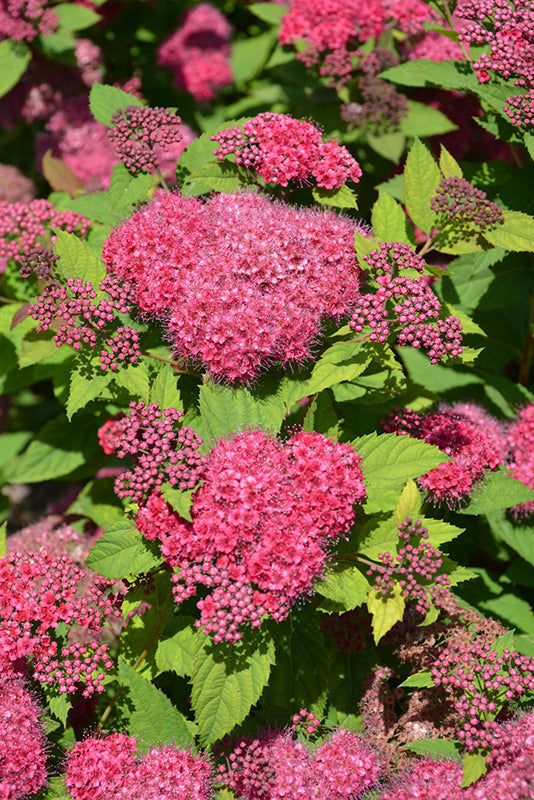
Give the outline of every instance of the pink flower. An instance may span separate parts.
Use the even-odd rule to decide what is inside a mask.
[[[510,425],[506,438],[506,443],[509,449],[508,465],[514,478],[529,487],[534,489],[534,402],[520,410],[517,420]],[[515,506],[512,510],[516,517],[531,516],[534,512],[534,500]]]
[[[394,782],[393,788],[378,796],[377,800],[461,800],[466,796],[461,787],[463,774],[462,767],[458,763],[451,761],[438,761],[427,757],[416,762],[411,768],[400,774]]]

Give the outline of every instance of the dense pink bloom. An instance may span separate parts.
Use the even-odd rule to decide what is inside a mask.
[[[47,743],[41,719],[42,713],[34,697],[25,687],[22,679],[3,670],[0,676],[0,799],[5,800],[16,800],[34,794],[47,783],[46,758]]]
[[[76,744],[69,755],[66,777],[66,785],[73,800],[162,800],[211,800],[211,770],[209,762],[202,756],[194,756],[190,752],[171,746],[150,749],[147,754],[140,758],[137,753],[137,743],[135,739],[124,734],[115,733],[101,739],[89,738]]]
[[[28,204],[35,198],[35,187],[32,181],[27,178],[14,166],[6,164],[0,164],[0,201],[5,201],[9,203],[14,203],[18,202]]]
[[[1,0],[0,5],[0,41],[4,39],[10,39],[18,41],[32,41],[39,34],[46,36],[54,32],[58,24],[58,16],[52,8],[46,8],[48,0]]]
[[[192,94],[197,101],[204,102],[213,100],[218,91],[223,87],[232,83],[233,78],[229,63],[231,48],[231,27],[222,13],[209,3],[199,3],[184,14],[180,27],[164,40],[157,51],[157,63],[170,69],[172,73],[175,86]]]
[[[427,491],[430,498],[436,502],[445,501],[452,506],[468,497],[482,480],[488,470],[494,470],[502,461],[502,439],[499,435],[499,429],[487,424],[485,416],[483,424],[461,414],[457,407],[449,407],[442,405],[437,413],[422,414],[406,409],[391,412],[381,426],[387,432],[395,432],[400,435],[408,435],[436,446],[453,459],[432,470],[418,480],[421,488]]]
[[[511,424],[508,430],[506,441],[509,451],[508,465],[514,478],[520,481],[527,486],[534,489],[534,403],[523,408],[520,412],[516,421]],[[517,516],[531,516],[534,512],[534,500],[514,506],[513,512]]]
[[[438,761],[431,758],[425,758],[418,761],[408,770],[400,774],[394,782],[393,787],[377,797],[377,800],[461,800],[465,796],[461,787],[463,772],[460,764],[452,761]]]
[[[174,513],[158,493],[152,494],[137,516],[137,528],[149,539],[159,539],[162,545],[162,556],[176,569],[174,595],[178,603],[196,593],[197,583],[212,588],[211,594],[198,602],[201,613],[199,624],[218,641],[240,639],[239,627],[246,622],[258,627],[266,614],[277,620],[284,619],[297,599],[311,592],[314,580],[321,574],[333,544],[349,530],[354,518],[353,504],[363,502],[365,491],[358,455],[350,445],[334,443],[320,434],[299,432],[293,435],[285,445],[261,431],[248,431],[219,442],[207,456],[202,485],[194,494],[191,510],[192,522],[187,522]]]
[[[487,800],[495,798],[499,800],[523,800],[534,795],[534,714],[530,712],[512,721],[501,724],[496,733],[493,749],[488,758],[490,768],[485,776],[471,788],[468,800]]]
[[[355,800],[375,786],[382,773],[382,764],[378,753],[370,751],[361,738],[347,730],[342,729],[335,732],[323,743],[318,747],[314,759],[314,769],[317,781],[320,787],[317,797],[323,800]]]
[[[265,112],[239,126],[225,129],[210,137],[220,145],[214,153],[221,162],[229,154],[234,154],[236,163],[256,170],[266,182],[286,186],[290,181],[307,182],[316,181],[318,186],[328,189],[338,188],[348,180],[358,182],[362,174],[358,164],[345,147],[334,141],[324,142],[317,127],[306,121],[294,119],[288,115]]]
[[[255,194],[220,194],[205,202],[158,191],[152,202],[113,232],[103,247],[103,258],[109,271],[129,283],[135,290],[139,309],[168,321],[177,356],[204,366],[212,376],[232,381],[253,379],[272,362],[299,363],[309,358],[324,319],[339,318],[350,310],[357,298],[361,271],[353,247],[354,231],[362,228],[355,222],[331,212],[292,208]]]

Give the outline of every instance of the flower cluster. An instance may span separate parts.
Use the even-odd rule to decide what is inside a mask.
[[[377,800],[428,800],[470,800],[469,789],[466,793],[461,790],[463,774],[461,765],[454,761],[446,760],[440,761],[429,758],[423,758],[413,764],[410,768],[399,775],[391,788],[378,795]]]
[[[216,777],[216,784],[230,788],[245,800],[283,800],[289,796],[294,800],[307,800],[311,797],[321,800],[352,800],[359,797],[377,784],[382,772],[380,760],[377,754],[370,751],[362,739],[347,730],[342,729],[334,732],[312,754],[303,743],[298,742],[286,732],[271,731],[254,738],[248,738],[238,741],[226,758],[226,765],[220,765]]]
[[[328,189],[338,188],[348,180],[358,182],[362,174],[360,167],[345,147],[334,141],[323,142],[320,131],[311,123],[293,118],[289,115],[265,112],[238,126],[225,129],[210,137],[220,145],[214,152],[222,162],[228,155],[235,155],[235,162],[257,171],[266,183],[278,184],[284,187],[291,181],[308,182],[314,178],[318,186]]]
[[[518,417],[508,428],[506,439],[506,444],[509,449],[509,461],[508,465],[514,478],[534,489],[534,404],[530,404],[520,411]],[[517,516],[529,516],[534,514],[534,500],[514,506],[513,513]]]
[[[8,669],[20,659],[25,657],[31,664],[34,677],[43,684],[57,684],[61,693],[74,693],[82,683],[85,697],[103,690],[102,682],[105,675],[99,668],[111,669],[112,663],[107,652],[107,645],[98,643],[95,638],[88,644],[66,644],[53,635],[59,623],[78,626],[98,634],[107,618],[120,618],[120,611],[116,608],[117,598],[109,593],[110,582],[95,578],[88,584],[87,572],[81,569],[67,556],[53,558],[44,548],[40,553],[30,552],[26,553],[14,552],[0,559],[0,665]]]
[[[9,0],[9,2],[3,2],[0,6],[0,41],[4,39],[10,39],[18,41],[33,41],[38,34],[45,36],[52,34],[56,30],[59,20],[58,16],[53,8],[45,8],[48,4],[47,0]]]
[[[72,800],[175,800],[211,800],[211,769],[209,761],[201,755],[195,756],[190,752],[170,745],[159,748],[152,748],[139,759],[136,739],[118,732],[103,738],[90,737],[76,743],[68,757],[66,777],[66,787]]]
[[[109,272],[126,281],[134,289],[139,309],[167,321],[177,356],[204,366],[213,377],[230,381],[251,381],[272,362],[299,363],[310,357],[312,345],[320,333],[322,320],[341,317],[354,306],[358,293],[361,271],[354,252],[354,232],[364,228],[339,214],[290,207],[256,194],[220,194],[205,202],[158,191],[151,203],[114,231],[104,245],[103,258]]]
[[[173,145],[182,141],[181,120],[174,112],[161,107],[145,108],[132,105],[114,112],[111,122],[113,126],[108,134],[119,158],[132,173],[140,171],[149,171],[158,169],[158,160],[156,146],[165,152]]]
[[[14,674],[4,673],[0,675],[0,796],[4,800],[18,800],[38,792],[47,782],[46,758],[47,744],[41,719],[41,710],[33,696],[26,688],[22,679]]]
[[[169,68],[172,73],[175,87],[190,92],[198,102],[207,102],[213,100],[218,90],[232,83],[233,77],[229,62],[231,50],[231,27],[222,13],[210,3],[204,2],[197,5],[186,12],[181,21],[180,27],[168,36],[157,50],[157,64]]]
[[[202,477],[204,458],[198,449],[203,440],[190,428],[178,425],[182,412],[176,409],[160,410],[157,404],[146,405],[142,402],[131,402],[130,407],[130,417],[108,421],[99,431],[99,440],[106,454],[116,453],[120,459],[131,455],[135,464],[134,468],[118,476],[115,481],[115,492],[120,497],[131,497],[133,502],[142,502],[150,492],[159,490],[165,481],[182,490],[193,489]]]
[[[487,471],[496,469],[502,461],[502,444],[497,426],[483,415],[477,421],[463,413],[460,407],[442,405],[437,412],[420,414],[409,409],[394,410],[381,424],[385,432],[411,436],[436,446],[452,459],[435,468],[419,479],[419,484],[434,502],[444,501],[453,506],[466,499],[483,479]]]
[[[299,713],[292,716],[291,721],[292,722],[291,729],[294,735],[297,732],[305,735],[306,736],[311,736],[317,733],[321,723],[314,713],[305,709],[301,709]]]
[[[398,345],[405,345],[424,350],[434,365],[445,356],[456,356],[462,353],[462,326],[457,317],[449,316],[440,320],[441,304],[423,276],[425,263],[408,244],[386,242],[381,244],[368,255],[364,259],[378,287],[375,292],[361,292],[357,299],[356,309],[349,324],[357,333],[362,333],[367,326],[371,330],[366,335],[369,341],[383,342],[395,332]],[[403,270],[409,270],[409,276],[401,274]],[[413,277],[413,270],[421,274]]]
[[[432,679],[436,686],[442,686],[456,697],[455,706],[459,719],[459,729],[457,735],[469,752],[480,750],[488,752],[503,747],[503,733],[495,719],[505,703],[521,698],[526,693],[534,693],[534,659],[505,649],[501,656],[493,648],[476,643],[460,648],[445,648],[440,651],[431,668]]]
[[[430,599],[438,603],[443,588],[451,584],[446,574],[438,574],[442,566],[441,553],[428,542],[428,530],[418,521],[414,522],[409,518],[398,526],[398,536],[402,544],[395,558],[389,553],[380,554],[378,558],[381,564],[371,566],[367,573],[369,577],[373,577],[376,590],[385,597],[391,594],[398,584],[401,588],[403,597],[416,601],[415,609],[424,615],[430,610]]]
[[[19,258],[53,239],[49,228],[55,228],[83,235],[90,229],[90,222],[79,214],[69,211],[57,211],[49,201],[41,199],[36,199],[27,204],[19,202],[11,203],[4,201],[0,201],[0,263]]]
[[[203,485],[194,493],[191,509],[192,522],[187,522],[174,513],[158,493],[153,493],[137,515],[136,526],[149,539],[159,539],[162,545],[162,556],[177,570],[173,592],[177,603],[195,594],[199,583],[213,590],[197,603],[202,615],[197,624],[216,641],[238,641],[241,637],[238,627],[247,622],[257,628],[266,614],[278,621],[286,617],[292,605],[301,597],[311,592],[314,581],[322,572],[332,545],[349,530],[354,518],[353,504],[363,502],[365,491],[358,455],[350,445],[334,443],[319,433],[295,433],[284,445],[260,430],[242,432],[218,443],[206,457]]]
[[[54,267],[60,257],[54,255],[53,250],[45,247],[37,247],[19,256],[20,269],[19,271],[22,278],[28,278],[34,274],[44,281],[50,281],[54,273]]]
[[[503,213],[497,204],[488,200],[486,193],[476,188],[465,179],[456,177],[442,179],[435,196],[431,202],[431,207],[438,217],[437,226],[440,230],[447,229],[446,235],[449,239],[452,235],[455,239],[464,238],[488,227],[492,227],[504,221]],[[448,230],[452,226],[452,234]]]
[[[116,314],[127,314],[131,309],[128,296],[121,293],[117,279],[107,275],[100,284],[98,294],[90,282],[68,277],[65,285],[52,282],[46,285],[36,303],[31,305],[30,314],[38,323],[36,332],[47,331],[54,326],[58,327],[52,341],[59,347],[66,344],[79,351],[83,344],[94,349],[99,343],[103,346],[99,358],[101,369],[115,371],[124,363],[135,364],[141,356],[138,330],[127,326],[119,326],[110,335],[109,326],[115,323]],[[41,262],[38,256],[32,261],[39,268]],[[100,292],[107,292],[107,297],[98,296]],[[22,267],[27,271],[27,261]]]

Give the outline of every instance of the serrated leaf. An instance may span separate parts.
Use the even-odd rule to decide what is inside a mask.
[[[263,395],[244,388],[233,388],[215,384],[204,384],[200,387],[199,398],[199,409],[206,432],[211,439],[216,439],[228,433],[238,431],[251,426],[259,427],[270,430],[274,433],[278,432],[286,414],[286,408],[281,392]]]
[[[166,502],[170,504],[175,511],[185,520],[192,521],[191,511],[192,499],[195,490],[190,490],[186,491],[177,489],[167,483],[162,485],[161,492]]]
[[[255,3],[247,6],[247,10],[260,19],[274,25],[278,25],[281,19],[287,12],[287,8],[274,3]]]
[[[107,192],[97,192],[70,199],[64,200],[61,205],[61,209],[67,209],[79,213],[88,219],[108,225],[112,225],[119,221],[120,218],[113,209],[111,203],[109,193]]]
[[[399,688],[430,688],[435,686],[430,670],[424,670],[411,675],[403,682],[399,684]]]
[[[97,398],[111,381],[112,375],[109,370],[99,372],[88,370],[86,365],[77,365],[71,373],[68,399],[66,407],[67,416],[70,422],[74,413],[85,407],[88,403]]]
[[[424,233],[429,234],[435,224],[436,216],[429,203],[435,196],[441,180],[441,174],[430,152],[417,138],[407,156],[404,174],[404,201],[408,212],[412,220]]]
[[[373,588],[369,594],[367,602],[367,607],[372,616],[372,625],[375,644],[377,644],[388,631],[399,621],[403,618],[405,606],[405,600],[402,594],[402,589],[397,583],[391,594],[385,597]]]
[[[483,232],[484,238],[494,246],[517,252],[534,252],[534,218],[527,214],[517,211],[503,211],[504,222],[496,225],[491,228],[485,228]]]
[[[386,242],[402,242],[410,244],[407,227],[406,217],[399,203],[390,195],[381,191],[372,209],[372,219],[373,233],[379,241]]]
[[[184,192],[187,193],[190,186],[193,194],[199,194],[198,187],[202,187],[207,191],[211,190],[226,193],[232,193],[238,190],[242,186],[246,186],[253,183],[253,179],[245,169],[230,161],[224,161],[212,160],[198,169],[189,176],[183,186]]]
[[[62,724],[65,727],[67,723],[68,714],[72,706],[72,701],[67,694],[58,694],[48,698],[48,706],[50,711]]]
[[[355,193],[348,187],[344,183],[341,187],[333,189],[327,189],[319,187],[313,187],[312,193],[314,199],[318,204],[339,208],[359,209]]]
[[[361,261],[374,250],[377,248],[377,243],[366,236],[357,231],[356,231],[354,235],[355,250],[358,258]]]
[[[460,322],[462,326],[462,330],[464,334],[474,334],[486,337],[487,335],[484,330],[465,313],[462,310],[450,305],[447,303],[442,303],[442,309],[443,313],[449,316],[451,315],[456,317]]]
[[[152,385],[150,393],[150,402],[159,404],[160,409],[168,409],[173,408],[183,410],[183,406],[181,402],[180,392],[177,386],[178,373],[168,364],[164,364],[159,370],[157,376]]]
[[[146,748],[173,744],[180,748],[190,747],[196,727],[180,713],[163,692],[139,674],[129,665],[119,658],[119,679],[122,686],[128,689],[129,697],[135,708],[128,721],[128,732],[141,741]]]
[[[59,776],[53,776],[49,781],[48,786],[41,800],[71,800],[71,796],[65,784],[65,775],[61,775]]]
[[[53,340],[51,332],[36,333],[35,331],[30,331],[24,337],[21,343],[18,358],[18,364],[21,369],[40,362],[58,354],[58,348],[56,344]]]
[[[274,645],[269,634],[262,630],[251,630],[240,642],[233,644],[222,643],[218,645],[213,644],[204,634],[199,633],[195,651],[191,678],[192,688],[191,700],[200,737],[204,744],[210,744],[230,732],[245,719],[251,707],[259,698],[264,687],[268,681],[272,665],[275,661]]]
[[[32,58],[31,50],[25,42],[8,39],[4,39],[0,44],[0,97],[6,94],[12,88],[16,85],[26,70]]]
[[[179,616],[175,622],[179,629],[170,637],[159,641],[155,657],[158,668],[162,671],[173,671],[180,676],[191,675],[193,670],[193,661],[195,650],[195,645],[198,634],[197,630],[194,626],[194,618],[187,616]]]
[[[152,185],[152,178],[150,174],[143,172],[136,175],[132,175],[121,162],[113,168],[112,176],[108,193],[109,199],[113,210],[127,209],[130,206],[148,198]]]
[[[439,761],[444,760],[450,760],[454,761],[458,760],[460,753],[460,749],[457,742],[441,739],[422,739],[403,746],[403,748],[422,756],[432,758]]]
[[[481,776],[485,774],[487,770],[486,759],[484,755],[477,753],[466,753],[464,757],[463,768],[463,777],[461,787],[465,788],[476,782]]]
[[[91,282],[93,289],[97,292],[102,281],[106,274],[105,267],[88,244],[80,239],[74,234],[59,230],[55,232],[56,238],[54,246],[54,252],[60,258],[55,268],[64,279],[73,278]]]
[[[449,178],[456,177],[463,178],[463,171],[458,163],[447,149],[442,144],[441,146],[439,164],[440,169],[444,178],[448,179]]]
[[[524,520],[515,522],[507,517],[504,511],[491,512],[487,514],[487,519],[493,532],[503,541],[520,555],[530,564],[534,565],[534,525],[529,524],[528,520]]]
[[[110,527],[95,543],[88,554],[86,562],[89,567],[104,577],[112,579],[119,579],[136,576],[157,568],[163,561],[156,548],[153,544],[149,546],[147,540],[135,529],[130,521],[124,518]]]
[[[497,471],[490,473],[484,484],[473,492],[472,497],[468,505],[460,509],[461,513],[475,515],[490,513],[502,509],[509,508],[521,503],[534,501],[534,491],[513,478],[502,466]]]
[[[334,344],[324,352],[314,366],[307,389],[306,394],[311,395],[345,381],[350,381],[362,373],[371,360],[372,356],[372,348],[365,344],[342,341]]]
[[[470,65],[466,62],[454,62],[450,61],[436,62],[429,59],[421,59],[407,62],[399,66],[388,69],[381,73],[381,77],[389,81],[403,85],[420,87],[432,85],[447,89],[458,89],[462,91],[474,91],[480,88],[480,83]]]
[[[142,613],[132,615],[127,625],[120,634],[119,652],[122,659],[136,669],[137,673],[152,681],[160,672],[156,659],[155,638],[162,636],[172,620],[174,613],[174,604],[171,598],[171,574],[166,571],[152,577],[150,588],[147,592],[144,586],[137,589],[140,602],[147,604]],[[145,654],[143,660],[138,664],[141,654]]]
[[[324,578],[315,583],[314,590],[319,594],[342,605],[345,610],[352,610],[366,602],[371,587],[367,579],[358,567],[335,564],[329,568]]]
[[[408,479],[407,483],[402,492],[394,512],[393,518],[396,525],[400,524],[410,517],[413,521],[418,520],[422,505],[422,502],[420,494],[415,483],[412,479]]]
[[[109,127],[112,126],[111,120],[114,112],[120,109],[124,109],[131,105],[141,107],[145,105],[139,98],[120,89],[112,86],[95,82],[92,87],[89,96],[89,101],[90,109],[95,119],[99,122]]]
[[[139,397],[147,403],[149,394],[149,381],[148,368],[145,362],[142,361],[137,363],[119,367],[117,371],[113,373],[115,380],[129,392],[134,397]]]

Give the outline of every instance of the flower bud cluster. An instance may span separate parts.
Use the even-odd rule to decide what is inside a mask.
[[[136,526],[149,539],[159,539],[162,545],[162,555],[177,572],[174,576],[174,597],[178,603],[195,594],[200,583],[212,591],[196,603],[201,612],[197,627],[201,627],[216,641],[237,641],[241,638],[240,627],[247,623],[257,628],[267,615],[277,621],[284,619],[295,602],[312,591],[314,580],[322,573],[333,544],[350,529],[354,518],[353,504],[363,502],[365,492],[359,456],[350,445],[334,443],[319,433],[296,432],[284,445],[258,429],[239,433],[218,443],[206,457],[202,486],[193,495],[191,510],[192,523],[181,519],[164,501],[159,493],[153,493],[137,515]]]
[[[26,688],[23,679],[13,673],[3,671],[0,675],[0,796],[5,800],[20,800],[39,791],[47,782],[46,758],[47,754],[47,743],[44,733],[41,710],[32,694]]]
[[[489,646],[475,643],[456,649],[446,648],[440,651],[431,668],[432,678],[436,686],[442,686],[455,695],[455,707],[460,720],[459,730],[457,735],[469,752],[477,750],[496,752],[502,746],[503,734],[495,718],[504,705],[534,691],[534,659],[506,649],[500,655]]]
[[[64,286],[55,282],[48,283],[40,297],[31,307],[31,317],[38,322],[36,332],[48,331],[51,327],[56,329],[53,340],[58,348],[66,344],[79,351],[84,344],[93,349],[100,344],[107,345],[101,349],[99,360],[101,369],[116,371],[120,365],[126,363],[135,364],[141,357],[138,330],[127,326],[118,326],[112,334],[107,329],[116,322],[116,314],[127,314],[131,309],[128,294],[120,293],[117,280],[108,276],[100,283],[98,292],[94,289],[91,282],[73,278],[68,278]],[[101,297],[100,293],[107,290],[108,297]]]
[[[452,315],[440,320],[441,306],[439,300],[428,285],[423,274],[425,263],[410,246],[402,243],[385,243],[381,244],[364,258],[378,287],[375,292],[361,292],[357,300],[356,309],[349,324],[357,333],[361,333],[367,328],[371,328],[365,337],[370,341],[385,342],[391,334],[396,334],[397,344],[424,350],[434,365],[445,356],[458,356],[463,352],[460,320]],[[398,274],[403,270],[410,270],[409,275]]]
[[[138,752],[136,739],[120,733],[114,733],[102,738],[90,737],[76,743],[68,756],[65,785],[72,800],[160,800],[211,800],[211,769],[209,761],[203,756],[169,745],[159,748],[151,748],[141,758]]]
[[[476,188],[466,180],[457,176],[449,178],[443,178],[434,197],[431,202],[431,207],[438,217],[438,228],[453,226],[455,234],[459,237],[472,232],[474,227],[481,229],[493,226],[504,221],[503,213],[497,204],[488,200],[486,193]]]
[[[299,713],[292,716],[291,721],[292,722],[291,729],[294,733],[301,733],[307,736],[310,736],[316,733],[321,724],[320,720],[315,715],[312,711],[308,712],[304,707]]]
[[[221,131],[211,137],[219,146],[214,152],[220,162],[230,155],[234,155],[236,163],[257,171],[266,183],[278,184],[284,187],[291,181],[308,183],[314,180],[318,186],[328,189],[338,188],[348,180],[358,182],[362,174],[359,165],[345,147],[334,141],[324,142],[318,128],[309,122],[295,119],[285,114],[265,112],[258,115],[240,126],[236,125]]]
[[[109,138],[116,150],[117,155],[130,172],[158,170],[158,154],[155,148],[167,152],[171,146],[182,141],[181,119],[173,112],[168,109],[158,107],[152,108],[145,108],[132,105],[114,112],[111,120],[113,128],[108,131]]]
[[[246,800],[283,800],[289,797],[293,800],[349,800],[360,797],[376,785],[382,773],[382,765],[378,754],[371,752],[362,738],[343,728],[332,733],[319,745],[314,753],[304,744],[295,740],[289,733],[278,731],[265,732],[254,738],[246,738],[238,741],[226,756],[226,764],[219,765],[215,780],[216,785],[232,789],[236,795]]]
[[[180,426],[179,420],[184,415],[177,409],[161,410],[156,403],[147,406],[142,402],[131,402],[129,416],[108,421],[98,432],[100,444],[107,454],[116,453],[120,459],[131,455],[135,467],[118,476],[115,481],[115,492],[120,498],[131,497],[133,502],[140,503],[152,492],[160,489],[163,483],[167,482],[181,490],[193,489],[202,477],[205,458],[198,450],[203,440],[190,428]]]
[[[53,33],[58,26],[59,18],[54,8],[47,8],[48,0],[9,0],[9,2],[3,2],[0,7],[0,40],[8,39],[32,42],[37,35],[47,36]]]
[[[443,404],[435,413],[420,413],[407,409],[395,409],[381,424],[385,432],[411,436],[436,446],[452,459],[425,474],[418,482],[421,488],[427,492],[430,499],[437,503],[443,501],[452,507],[468,497],[489,471],[497,468],[503,459],[503,448],[498,425],[487,415],[474,413],[469,416],[469,404],[447,406]]]
[[[44,247],[37,247],[28,252],[20,255],[19,260],[21,265],[19,271],[21,276],[26,279],[35,273],[42,281],[48,281],[52,279],[54,272],[54,267],[60,257],[55,255],[51,249]]]
[[[82,570],[67,556],[53,558],[44,548],[40,553],[30,552],[26,553],[14,552],[0,559],[0,665],[8,669],[20,659],[25,657],[31,665],[34,677],[43,684],[56,684],[62,693],[75,691],[81,682],[84,686],[84,697],[103,690],[104,670],[113,667],[105,644],[101,645],[95,639],[88,644],[79,643],[68,645],[55,638],[54,633],[59,624],[74,625],[97,634],[107,620],[122,617],[117,606],[119,598],[109,593],[110,582],[96,577],[88,583],[87,572]]]
[[[438,604],[442,589],[451,584],[446,574],[437,575],[443,564],[441,553],[428,542],[428,530],[418,521],[414,522],[409,518],[398,526],[398,536],[403,546],[399,548],[397,555],[393,557],[390,553],[379,554],[380,566],[374,565],[367,571],[367,575],[374,578],[375,588],[383,597],[390,596],[398,584],[401,588],[403,597],[415,601],[415,609],[425,616],[430,608],[430,597]]]

